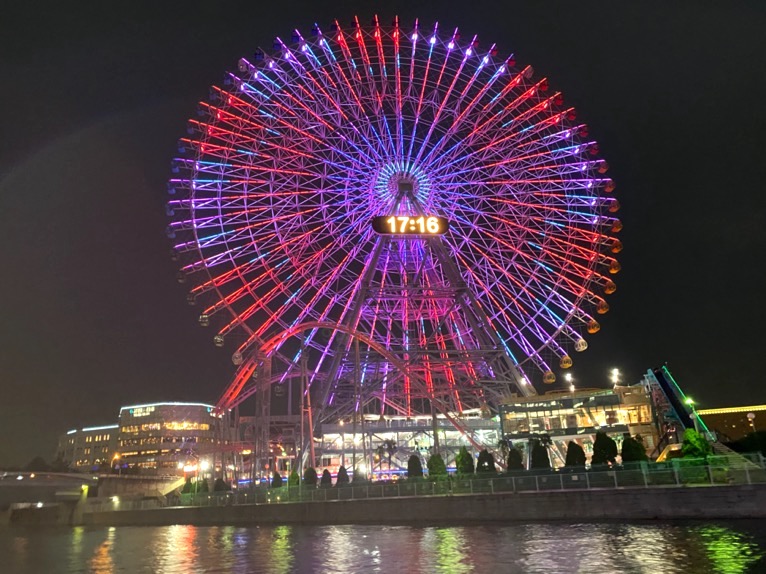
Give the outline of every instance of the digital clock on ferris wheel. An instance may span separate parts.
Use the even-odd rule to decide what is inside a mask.
[[[380,234],[391,235],[441,235],[447,232],[449,228],[449,221],[444,218],[436,216],[409,216],[403,215],[395,216],[377,216],[372,219],[372,226],[374,231]]]

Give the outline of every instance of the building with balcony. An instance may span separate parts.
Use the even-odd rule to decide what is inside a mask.
[[[597,431],[603,431],[616,440],[619,446],[625,433],[640,438],[650,456],[656,449],[660,438],[650,392],[645,385],[617,386],[612,389],[587,389],[570,392],[559,392],[527,397],[516,397],[499,407],[503,438],[528,453],[526,446],[530,440],[547,435],[552,441],[550,452],[551,462],[555,469],[564,465],[567,445],[572,440],[584,448],[589,461],[592,451],[592,446]]]

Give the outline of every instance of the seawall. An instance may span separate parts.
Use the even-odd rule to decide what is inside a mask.
[[[559,491],[395,498],[203,507],[174,507],[143,510],[105,511],[81,514],[81,524],[97,526],[190,524],[195,525],[322,524],[409,524],[418,525],[481,522],[548,521],[667,520],[756,518],[766,518],[766,484],[705,487],[633,488],[574,491]]]

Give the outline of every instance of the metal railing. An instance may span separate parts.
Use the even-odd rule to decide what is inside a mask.
[[[745,464],[731,464],[723,457],[711,457],[716,461],[705,465],[703,461],[683,459],[662,464],[643,463],[633,468],[618,468],[604,470],[566,469],[544,472],[522,471],[506,475],[495,475],[488,479],[479,475],[469,478],[452,476],[439,480],[422,479],[393,482],[365,482],[357,486],[350,484],[342,486],[283,486],[278,488],[258,487],[240,491],[181,494],[180,499],[169,499],[165,506],[227,506],[249,504],[271,504],[388,498],[558,491],[631,488],[661,488],[687,486],[708,486],[766,484],[766,471],[762,457],[753,457]],[[117,498],[103,501],[88,501],[85,512],[132,510],[145,510],[164,506],[158,500],[122,500]]]

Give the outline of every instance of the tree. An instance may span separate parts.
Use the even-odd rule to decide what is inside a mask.
[[[35,456],[23,469],[28,472],[46,472],[50,471],[50,467],[44,459],[39,456]]]
[[[230,485],[225,482],[222,478],[216,478],[213,488],[213,492],[223,492],[230,491],[231,489]]]
[[[320,487],[326,488],[332,486],[332,478],[331,474],[328,469],[324,469],[323,473],[322,474],[320,483]]]
[[[182,494],[186,494],[194,492],[194,486],[191,481],[191,477],[187,477],[184,485],[182,489]]]
[[[496,473],[494,456],[486,449],[483,449],[479,454],[477,465],[476,469],[477,473]]]
[[[422,464],[419,457],[414,454],[409,457],[407,467],[408,478],[423,478],[423,473]]]
[[[507,460],[507,471],[513,471],[524,470],[523,458],[520,450],[516,448],[511,444],[509,444]]]
[[[616,442],[603,431],[598,431],[593,445],[593,454],[591,460],[591,466],[595,465],[614,464],[618,452]]]
[[[533,469],[550,469],[551,465],[548,452],[548,449],[544,441],[540,439],[532,440],[531,456],[530,467]]]
[[[622,442],[621,457],[623,463],[630,462],[636,462],[645,461],[648,459],[644,445],[638,440],[626,433]]]
[[[683,457],[698,458],[707,458],[712,452],[712,448],[704,436],[700,433],[693,429],[686,429],[684,433],[682,448]]]
[[[746,453],[761,452],[762,455],[766,456],[766,431],[756,431],[750,433],[746,436],[734,442],[726,444],[735,451],[741,453]]]
[[[304,470],[303,482],[304,480],[304,485],[313,487],[316,486],[318,478],[316,470],[313,467],[309,467]]]
[[[69,463],[60,457],[60,456],[52,461],[50,469],[51,472],[64,473],[70,472]],[[110,467],[107,460],[107,473]]]
[[[474,463],[471,455],[465,446],[462,446],[455,459],[457,474],[460,475],[474,475]]]
[[[349,476],[347,470],[344,466],[340,466],[337,475],[336,482],[336,486],[340,486],[347,485],[350,481]]]
[[[446,465],[443,459],[440,454],[436,453],[429,458],[427,462],[427,466],[429,475],[429,478],[436,479],[442,478],[447,476],[447,472]]]
[[[272,475],[271,486],[273,488],[278,488],[282,487],[283,483],[283,480],[280,474],[275,470]]]
[[[586,463],[586,456],[583,448],[577,443],[571,440],[567,445],[567,449],[565,461],[565,467],[584,467]]]
[[[198,492],[205,493],[209,492],[209,485],[207,479],[208,478],[204,478],[199,485]]]
[[[300,477],[297,471],[298,470],[293,469],[288,478],[288,486],[291,487],[296,487],[300,486]]]

